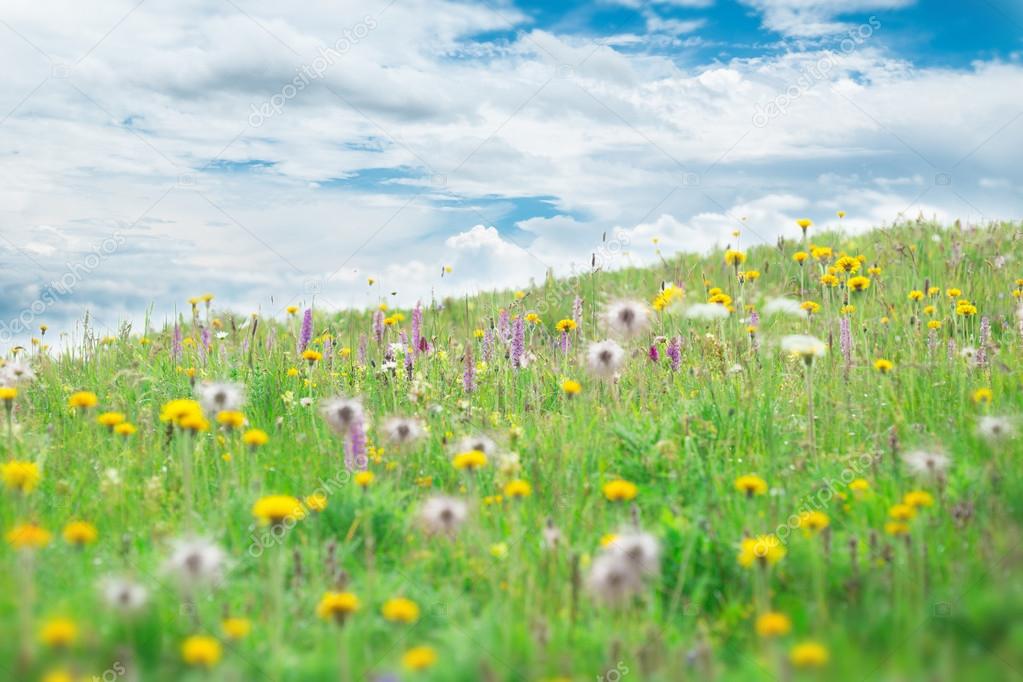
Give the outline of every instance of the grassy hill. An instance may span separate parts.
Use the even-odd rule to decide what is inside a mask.
[[[528,288],[387,311],[296,311],[276,320],[230,313],[201,297],[174,327],[85,341],[57,354],[44,335],[1,367],[7,418],[0,517],[7,540],[0,549],[0,663],[5,679],[277,680],[570,680],[1007,679],[1023,669],[1022,488],[1017,417],[1023,407],[1023,327],[1017,313],[1023,281],[1023,232],[1018,224],[947,228],[917,221],[850,237],[797,228],[780,244],[699,255],[666,254],[655,268],[594,271]]]

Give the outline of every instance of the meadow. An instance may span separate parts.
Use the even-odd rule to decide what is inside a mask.
[[[221,310],[214,295],[196,295],[184,314],[159,328],[140,320],[110,338],[90,332],[62,349],[45,327],[0,367],[4,408],[0,564],[0,676],[10,680],[330,680],[601,681],[766,680],[1005,680],[1023,676],[1023,492],[1017,419],[1023,410],[1023,228],[1018,224],[938,225],[918,219],[856,235],[794,223],[778,243],[747,247],[738,231],[731,246],[705,255],[664,253],[651,268],[603,268],[510,291],[389,308],[391,283],[364,281],[382,305],[366,311],[326,310],[312,304],[263,314]]]

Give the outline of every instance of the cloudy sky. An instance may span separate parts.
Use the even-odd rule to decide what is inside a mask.
[[[562,274],[587,267],[605,232],[613,243],[603,256],[611,267],[653,258],[653,237],[664,250],[712,248],[742,225],[744,244],[795,234],[797,216],[832,225],[842,208],[850,231],[919,214],[975,222],[1020,216],[1023,178],[1023,4],[1016,0],[609,0],[590,2],[394,0],[103,0],[5,0],[0,7],[0,55],[5,66],[0,106],[0,349],[42,321],[69,330],[87,309],[104,332],[126,318],[140,324],[150,304],[157,324],[187,306],[187,297],[209,291],[234,311],[278,314],[287,304],[368,305],[396,290],[398,302],[525,284],[551,267]]]

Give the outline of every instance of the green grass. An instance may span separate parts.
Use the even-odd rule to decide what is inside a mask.
[[[137,673],[143,680],[363,680],[385,672],[422,680],[781,680],[1010,679],[1023,673],[1022,488],[1019,439],[992,446],[975,433],[982,414],[1015,417],[1022,409],[1023,345],[1012,292],[1023,273],[1020,225],[1003,224],[968,230],[914,222],[853,237],[811,234],[813,240],[882,268],[865,292],[849,294],[853,352],[848,369],[838,344],[845,288],[821,289],[821,264],[793,262],[798,242],[751,248],[744,266],[762,275],[741,287],[721,254],[665,256],[660,265],[547,281],[516,298],[511,291],[424,305],[424,331],[434,351],[417,359],[411,383],[403,370],[381,371],[383,348],[373,340],[370,311],[316,311],[313,348],[332,336],[332,354],[309,369],[295,351],[299,317],[246,324],[246,316],[200,306],[181,331],[193,342],[174,360],[170,329],[86,341],[65,353],[25,349],[38,378],[18,391],[5,459],[33,460],[43,468],[40,486],[27,496],[8,490],[0,498],[3,528],[32,519],[55,534],[52,543],[36,552],[0,547],[0,663],[4,679],[35,680],[58,668],[107,680]],[[731,294],[739,311],[723,322],[692,321],[677,311],[655,313],[650,331],[624,345],[629,357],[616,385],[588,376],[583,356],[587,342],[605,337],[595,320],[606,303],[626,296],[650,302],[664,281],[675,281],[687,290],[682,307],[705,300],[708,285]],[[630,601],[617,607],[596,602],[584,583],[603,536],[637,522],[661,543],[660,570]],[[269,432],[269,443],[253,451],[215,426],[192,439],[158,420],[163,403],[188,396],[203,378],[245,383],[249,424]],[[223,585],[185,598],[161,568],[171,540],[193,531],[210,538],[232,557]],[[344,467],[343,442],[328,429],[315,405],[333,395],[360,396],[370,418],[372,485],[362,491]],[[501,343],[467,395],[462,386],[465,347],[479,363],[484,354],[474,330],[493,327],[501,311],[541,316],[526,332],[529,366],[514,370]],[[329,505],[276,540],[254,522],[250,509],[263,494],[307,495],[327,491]],[[454,540],[425,536],[414,520],[421,500],[440,491],[469,501],[469,519]],[[496,456],[475,476],[451,466],[452,441],[483,431],[521,459],[518,474],[502,471]],[[811,320],[762,316],[754,352],[742,307],[783,295],[800,300],[801,272],[807,299],[822,304]],[[812,366],[816,449],[808,443],[806,367],[778,350],[782,335],[809,332],[831,346]],[[105,606],[97,585],[109,574],[130,575],[149,589],[150,601],[136,617],[124,618]],[[334,582],[331,553],[363,607],[342,626],[316,618],[316,604]],[[742,537],[780,531],[787,555],[769,570],[738,565]],[[379,427],[388,415],[418,416],[429,429],[423,440],[403,453],[384,446]],[[942,482],[914,478],[899,456],[914,448],[942,449],[953,461]],[[920,510],[905,537],[885,533],[889,509],[911,490],[929,490],[935,505]],[[191,669],[182,661],[181,642],[199,632],[223,640],[223,657],[212,670]],[[74,619],[80,634],[69,650],[51,650],[37,640],[37,629],[56,615]],[[793,669],[788,650],[806,639],[824,644],[831,660],[820,670]],[[401,595],[418,602],[422,616],[413,626],[388,623],[379,612],[384,600]],[[768,607],[792,618],[792,633],[773,641],[757,637],[753,622]],[[565,358],[557,348],[556,321],[570,317],[575,296],[583,298],[583,321]],[[74,518],[95,524],[99,540],[81,549],[67,545],[59,531]],[[787,528],[789,516],[812,508],[827,513],[831,525],[819,535]],[[423,673],[402,670],[401,654],[417,644],[434,647],[438,663]],[[95,422],[100,411],[122,411],[139,430],[123,439]],[[978,346],[981,317],[991,322],[986,364],[976,367],[957,351]],[[609,502],[602,485],[620,476],[640,489],[634,502]],[[530,481],[532,497],[489,504],[510,477]],[[219,625],[224,614],[251,619],[251,635],[228,643]],[[733,485],[745,473],[767,481],[770,492],[747,500]],[[215,317],[226,335],[200,354],[199,327]],[[684,338],[681,368],[672,372],[660,336]],[[100,406],[82,414],[67,407],[75,390],[95,391]],[[978,308],[977,316],[958,316],[944,291],[953,286]],[[556,550],[544,548],[541,532],[550,518],[563,537]],[[385,346],[410,328],[411,310],[388,331]],[[559,387],[566,378],[582,382],[582,394],[568,399]],[[941,293],[914,304],[907,295],[930,284]],[[191,457],[193,497],[186,500],[182,462]],[[372,367],[357,363],[359,336],[365,334]],[[857,497],[847,486],[854,477],[869,480],[870,492]],[[970,399],[977,388],[991,388],[991,405]],[[895,363],[887,376],[873,369],[877,357]],[[926,321],[942,321],[933,349]],[[652,343],[662,356],[656,364],[647,357]]]

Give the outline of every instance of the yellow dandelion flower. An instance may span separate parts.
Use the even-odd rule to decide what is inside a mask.
[[[387,600],[383,605],[381,611],[384,618],[388,621],[407,624],[411,624],[417,622],[420,616],[420,610],[418,605],[413,601],[409,599],[401,597],[396,597]]]
[[[638,493],[637,485],[622,479],[615,479],[603,485],[603,493],[606,499],[610,501],[629,501],[635,498]]]
[[[98,403],[98,398],[95,393],[88,391],[78,391],[69,395],[68,403],[71,408],[83,410],[95,407]]]
[[[740,546],[740,550],[737,560],[742,567],[750,567],[755,564],[764,567],[778,563],[785,555],[786,551],[779,538],[771,533],[754,537],[748,537],[743,539]]]
[[[40,629],[39,634],[39,639],[42,644],[52,648],[64,648],[73,644],[78,639],[78,628],[74,621],[68,618],[60,617],[47,620]]]
[[[572,380],[566,380],[561,383],[561,388],[564,394],[570,397],[577,395],[582,391],[582,386],[578,381]]]
[[[482,451],[476,450],[464,452],[455,455],[452,462],[454,467],[459,470],[465,470],[472,471],[484,467],[487,462],[486,456]]]
[[[221,629],[225,637],[230,640],[237,641],[245,638],[250,634],[252,627],[251,620],[239,617],[228,617],[221,621]]]
[[[324,620],[332,620],[342,625],[346,618],[360,609],[361,603],[358,597],[350,592],[331,591],[324,594],[317,606],[316,611],[317,616]]]
[[[17,460],[11,460],[0,465],[0,476],[8,489],[25,494],[32,492],[37,486],[41,479],[41,472],[39,466],[33,462]]]
[[[222,654],[222,648],[220,642],[213,637],[201,635],[193,635],[184,640],[181,647],[182,660],[188,665],[198,667],[212,668],[220,661]]]
[[[262,498],[256,502],[252,510],[253,515],[262,525],[279,524],[289,519],[293,521],[302,519],[305,515],[305,509],[297,498],[285,495],[271,495]]]
[[[744,475],[737,478],[734,483],[735,489],[740,492],[751,498],[755,495],[762,495],[767,492],[768,486],[765,480],[758,476],[754,475]]]
[[[873,366],[878,372],[882,374],[886,374],[890,372],[894,368],[894,364],[890,360],[879,358],[874,361]]]
[[[791,620],[787,615],[776,612],[768,612],[759,616],[756,621],[755,628],[758,635],[765,638],[771,638],[787,635],[791,630]]]
[[[93,524],[82,521],[74,521],[67,524],[63,529],[62,536],[66,542],[73,545],[82,546],[90,544],[96,540],[98,536],[98,532],[96,528]]]
[[[25,523],[16,526],[7,533],[6,538],[8,543],[13,547],[17,549],[40,549],[48,545],[52,538],[52,533],[33,523]]]
[[[432,647],[426,646],[416,646],[406,651],[402,657],[402,664],[407,670],[414,671],[420,671],[425,670],[433,666],[437,661],[438,657],[436,652]]]
[[[530,496],[532,492],[532,487],[527,481],[519,479],[511,481],[504,486],[504,495],[509,498],[514,499],[520,499]]]
[[[246,429],[242,436],[243,443],[251,448],[256,448],[265,445],[269,439],[269,435],[261,429],[256,428]]]
[[[822,645],[813,641],[805,641],[794,646],[790,651],[789,658],[794,667],[799,668],[819,668],[825,666],[829,660],[829,651]]]
[[[802,511],[798,516],[798,527],[809,534],[821,531],[828,526],[830,522],[829,518],[825,513],[814,510]]]
[[[356,473],[353,479],[356,485],[364,489],[369,487],[375,481],[375,476],[373,472],[369,471],[361,471]]]
[[[986,387],[975,389],[971,395],[972,401],[977,404],[990,404],[993,400],[993,393],[991,389]]]

